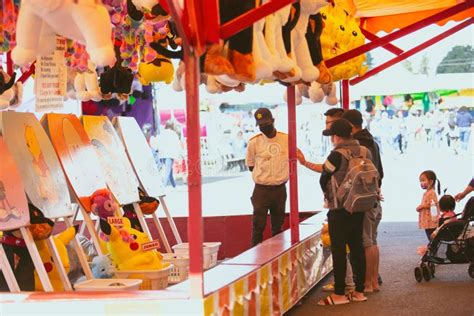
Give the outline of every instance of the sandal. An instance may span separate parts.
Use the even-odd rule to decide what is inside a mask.
[[[321,299],[318,303],[319,306],[336,305],[341,305],[350,303],[350,300],[348,299],[341,301],[334,301],[334,300],[330,294],[329,296],[328,296],[322,300]]]
[[[367,301],[367,297],[363,296],[364,297],[360,298],[354,295],[354,292],[350,292],[347,296],[348,300],[352,302],[363,302]]]

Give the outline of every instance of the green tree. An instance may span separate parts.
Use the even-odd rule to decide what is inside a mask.
[[[429,73],[429,59],[427,55],[428,54],[424,54],[420,63],[419,69],[418,73],[428,75]]]
[[[465,46],[458,45],[452,48],[437,67],[436,73],[470,73],[474,72],[474,51],[473,47],[469,45]]]
[[[413,66],[411,61],[409,60],[405,60],[402,62],[402,66],[406,69],[411,73],[413,73]]]

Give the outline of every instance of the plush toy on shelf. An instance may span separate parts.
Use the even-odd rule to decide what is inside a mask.
[[[168,18],[168,14],[159,3],[159,0],[127,0],[127,12],[131,19],[138,22],[143,20],[144,18],[148,20],[159,20]]]
[[[110,100],[114,94],[121,100],[128,100],[128,96],[131,92],[131,88],[133,81],[133,75],[130,69],[121,66],[119,62],[116,62],[114,66],[110,68],[106,67],[104,72],[100,76],[100,89],[104,100]]]
[[[23,97],[23,86],[21,82],[15,82],[16,73],[10,76],[0,68],[0,110],[6,109],[6,108],[10,107],[14,108],[20,105],[22,101]]]
[[[144,250],[143,245],[150,241],[149,237],[144,233],[132,228],[129,220],[124,217],[123,219],[123,227],[117,228],[103,220],[100,220],[101,236],[106,242],[112,261],[119,271],[122,270],[158,270],[167,267],[168,263],[162,263],[162,256],[157,250]]]
[[[45,239],[40,240],[34,240],[45,268],[54,290],[55,291],[64,291],[64,288],[61,279],[53,261],[53,257]],[[68,273],[70,268],[69,259],[67,252],[66,246],[74,239],[78,229],[78,225],[73,227],[70,227],[61,233],[53,237],[53,240],[65,271]],[[35,270],[35,290],[39,291],[43,291],[43,287]]]
[[[316,13],[318,14],[310,15],[309,18],[308,25],[306,33],[306,40],[309,48],[312,61],[319,71],[319,75],[316,81],[321,84],[326,84],[331,83],[332,79],[331,75],[324,62],[322,52],[321,44],[320,39],[323,29],[323,25],[321,13]]]
[[[56,46],[56,34],[85,44],[91,60],[98,66],[106,66],[113,65],[116,60],[112,40],[112,27],[108,11],[100,2],[88,0],[53,0],[49,1],[39,0],[22,0],[17,22],[16,35],[16,46],[12,52],[12,59],[18,65],[22,66],[35,60],[38,55],[47,55],[53,52]]]
[[[285,51],[287,56],[291,59],[294,66],[289,73],[284,73],[276,72],[275,75],[281,82],[288,83],[295,83],[301,80],[302,74],[302,70],[297,63],[295,51],[295,48],[292,42],[292,33],[298,21],[301,11],[301,7],[299,2],[295,2],[290,6],[289,10],[282,11],[280,18],[283,22],[282,31],[282,39],[284,46]],[[288,15],[284,15],[288,13]]]
[[[91,206],[91,211],[100,218],[105,219],[108,217],[113,217],[117,215],[119,210],[119,206],[114,199],[111,192],[107,189],[102,189],[94,192],[90,198]]]

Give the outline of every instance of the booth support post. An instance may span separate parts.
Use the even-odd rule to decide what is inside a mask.
[[[188,198],[189,202],[188,235],[190,261],[189,276],[191,288],[191,298],[202,298],[204,294],[203,279],[203,230],[202,209],[201,170],[200,147],[200,127],[199,104],[199,57],[193,52],[186,48],[184,51],[185,75],[186,109],[187,116],[186,120],[187,132],[188,176]]]
[[[287,88],[288,116],[288,133],[289,167],[289,178],[290,186],[289,190],[290,202],[290,217],[291,241],[293,244],[300,241],[299,232],[299,217],[298,194],[297,157],[297,139],[296,116],[295,87],[296,86],[292,85]]]
[[[349,109],[350,100],[349,95],[349,81],[347,80],[342,80],[341,86],[342,102],[342,108],[345,110]]]

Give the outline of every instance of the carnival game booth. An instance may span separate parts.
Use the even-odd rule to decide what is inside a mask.
[[[65,95],[82,101],[109,98],[125,101],[129,96],[135,76],[143,86],[155,82],[173,83],[174,89],[186,91],[189,206],[188,228],[189,250],[189,280],[166,287],[172,264],[158,252],[143,215],[138,187],[149,197],[157,197],[156,184],[146,182],[155,175],[150,152],[143,148],[134,120],[121,118],[112,123],[102,119],[60,114],[47,114],[39,122],[33,115],[9,111],[2,114],[1,167],[2,229],[1,265],[10,293],[1,294],[2,311],[8,314],[42,312],[63,314],[73,311],[80,313],[127,313],[216,315],[221,314],[281,314],[287,311],[313,286],[331,270],[332,262],[329,253],[322,247],[320,231],[325,216],[318,214],[300,224],[298,213],[296,159],[296,105],[298,98],[307,97],[315,102],[337,103],[335,83],[342,80],[342,106],[349,106],[349,84],[354,85],[473,23],[473,1],[364,1],[305,1],[277,0],[257,2],[223,1],[159,1],[55,1],[23,0],[20,7],[16,1],[3,0],[2,5],[2,49],[7,52],[7,65],[1,76],[1,109],[13,108],[21,103],[22,82],[35,72],[37,102],[43,109],[62,102]],[[265,83],[277,81],[287,86],[290,171],[290,229],[203,273],[203,231],[200,160],[199,82],[204,82],[210,92],[242,91],[247,83]],[[115,268],[122,272],[121,279],[74,292],[66,274],[68,268],[64,245],[72,241],[87,281],[95,280],[83,249],[74,235],[78,229],[87,230],[98,254],[108,251]],[[449,20],[462,21],[451,29],[406,52],[389,42],[434,23],[443,23]],[[31,273],[30,288],[20,291],[24,283],[19,279],[18,266],[6,260],[7,247],[23,247],[32,259],[27,270]],[[382,47],[397,55],[394,59],[368,71],[364,66],[363,54],[377,47]],[[131,220],[122,216],[122,208],[131,203],[141,230],[132,227]],[[56,219],[63,219],[68,228],[58,236],[50,236]],[[144,275],[149,270],[168,271],[162,283]],[[80,212],[84,219],[79,227],[74,227],[73,218]],[[17,82],[14,73],[14,63],[23,72]],[[170,58],[182,59],[175,72]],[[390,33],[379,39],[376,34],[382,30]],[[64,55],[69,71],[64,72]],[[47,274],[56,270],[55,278]]]

